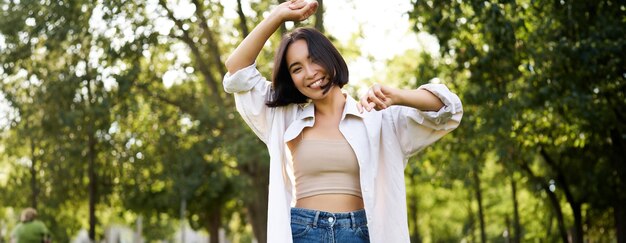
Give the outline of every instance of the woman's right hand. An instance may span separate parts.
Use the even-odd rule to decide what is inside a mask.
[[[233,52],[226,61],[225,65],[229,73],[233,74],[238,71],[253,64],[264,45],[271,35],[286,21],[298,21],[305,20],[316,12],[318,4],[315,0],[308,2],[304,0],[288,0],[274,8],[269,17],[265,19],[250,32]]]
[[[274,11],[283,21],[283,22],[288,21],[301,21],[306,19],[315,13],[317,9],[318,5],[317,1],[314,0],[309,2],[304,0],[288,0],[277,7]]]

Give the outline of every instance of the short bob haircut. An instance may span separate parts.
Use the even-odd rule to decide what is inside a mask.
[[[286,54],[287,50],[291,44],[298,40],[305,40],[307,44],[309,55],[312,61],[322,67],[326,72],[330,81],[327,85],[323,86],[325,94],[334,85],[341,87],[348,83],[349,74],[346,62],[333,45],[321,32],[313,28],[298,28],[283,37],[275,56],[272,81],[273,85],[273,91],[271,96],[266,103],[267,106],[274,107],[285,106],[291,104],[299,104],[308,102],[309,98],[304,95],[296,88],[289,72],[286,60]]]

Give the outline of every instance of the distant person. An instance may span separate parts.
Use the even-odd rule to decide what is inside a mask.
[[[319,3],[314,1],[290,0],[275,7],[239,45],[226,61],[228,72],[224,79],[224,90],[234,94],[237,109],[247,124],[268,147],[270,156],[270,167],[267,242],[275,243],[342,242],[389,242],[394,243],[409,242],[404,173],[408,158],[456,128],[461,120],[463,111],[460,98],[442,84],[425,84],[416,89],[400,89],[380,84],[374,84],[358,102],[341,89],[349,80],[347,65],[337,50],[323,34],[313,28],[298,28],[284,36],[276,53],[272,81],[267,81],[256,68],[256,58],[269,38],[284,22],[304,20],[315,13]],[[394,45],[396,40],[390,40],[389,44]]]
[[[20,218],[20,222],[14,229],[11,233],[11,243],[39,243],[43,242],[47,243],[51,242],[49,230],[47,228],[44,223],[36,219],[37,217],[37,211],[32,208],[27,208],[22,211]]]

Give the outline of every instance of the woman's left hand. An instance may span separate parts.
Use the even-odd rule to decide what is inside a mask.
[[[361,97],[357,107],[362,114],[364,110],[370,111],[373,109],[379,111],[387,108],[398,103],[397,98],[398,89],[393,88],[385,86],[378,84],[373,84],[368,90],[366,94]]]

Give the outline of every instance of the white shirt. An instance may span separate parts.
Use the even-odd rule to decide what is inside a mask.
[[[456,128],[459,124],[463,114],[461,100],[442,84],[427,84],[420,87],[433,93],[445,104],[438,112],[425,112],[405,106],[392,106],[381,111],[359,113],[356,101],[348,95],[339,127],[340,131],[354,150],[360,167],[360,182],[371,242],[410,242],[407,217],[404,170],[409,157]],[[315,120],[314,105],[291,105],[272,108],[265,105],[272,86],[258,71],[255,64],[231,74],[226,74],[223,82],[225,91],[234,94],[237,108],[244,120],[261,140],[267,145],[270,156],[269,198],[268,207],[267,242],[292,242],[290,223],[290,209],[296,203],[292,159],[286,143],[297,137],[304,128],[313,126]]]

